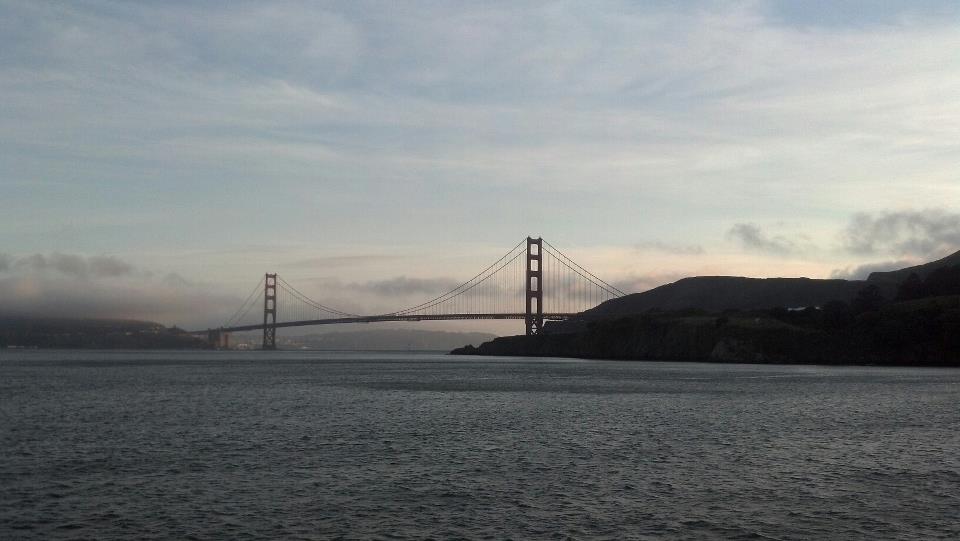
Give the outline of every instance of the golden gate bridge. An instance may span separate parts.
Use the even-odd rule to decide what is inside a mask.
[[[373,315],[361,315],[338,310],[310,298],[278,275],[267,273],[233,315],[220,328],[197,331],[192,334],[206,333],[211,344],[216,347],[227,347],[230,333],[263,330],[262,348],[267,350],[276,349],[277,329],[302,326],[399,321],[424,321],[486,319],[524,319],[527,336],[540,333],[545,321],[564,320],[610,299],[623,296],[624,292],[593,274],[542,238],[526,237],[498,260],[470,279],[445,293],[417,305],[388,313]]]

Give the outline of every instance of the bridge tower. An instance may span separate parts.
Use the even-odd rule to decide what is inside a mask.
[[[267,273],[265,276],[264,291],[264,302],[263,335],[262,350],[276,350],[276,312],[277,308],[276,303],[276,274],[271,274]]]
[[[542,238],[527,237],[527,259],[525,278],[525,288],[526,310],[525,315],[526,335],[540,334],[543,326],[542,255]]]

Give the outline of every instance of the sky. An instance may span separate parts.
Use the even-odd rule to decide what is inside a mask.
[[[264,272],[278,272],[306,294],[346,310],[373,313],[411,305],[477,273],[527,235],[544,237],[594,273],[628,291],[641,291],[691,275],[862,277],[867,273],[935,259],[960,248],[960,3],[954,1],[540,2],[152,2],[0,0],[0,292],[6,313],[139,318],[190,327],[216,325],[235,309]]]

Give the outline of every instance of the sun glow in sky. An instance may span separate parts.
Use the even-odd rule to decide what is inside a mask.
[[[313,297],[368,314],[414,304],[434,288],[469,278],[527,235],[542,236],[621,289],[640,291],[689,275],[857,277],[869,271],[937,258],[960,248],[960,4],[954,1],[750,2],[48,2],[0,0],[0,291],[12,311],[154,319],[168,324],[213,325],[224,319],[265,271],[277,271]]]

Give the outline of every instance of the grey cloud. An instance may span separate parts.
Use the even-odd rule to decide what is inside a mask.
[[[399,259],[403,256],[384,255],[378,254],[365,254],[363,255],[333,256],[325,257],[318,257],[300,260],[290,263],[285,266],[292,267],[304,267],[324,269],[348,267],[377,262],[384,262]]]
[[[47,260],[51,269],[68,276],[86,277],[89,273],[89,266],[85,257],[71,254],[53,253]]]
[[[134,271],[134,267],[130,264],[115,257],[111,256],[92,256],[87,261],[91,274],[100,277],[116,277],[129,275]]]
[[[705,253],[704,247],[696,244],[678,244],[659,241],[643,241],[635,245],[636,249],[642,251],[657,251],[671,254],[684,255],[700,255]]]
[[[450,278],[429,278],[421,279],[402,276],[388,279],[346,283],[337,278],[329,277],[304,277],[290,280],[295,287],[312,299],[323,304],[349,313],[366,314],[390,312],[429,300],[458,286],[463,282]],[[480,288],[475,291],[482,295],[495,295],[498,291],[491,282],[486,288]],[[517,292],[518,298],[523,292]]]
[[[192,286],[193,284],[177,273],[166,273],[161,280],[162,284],[172,287],[183,288]]]
[[[749,223],[737,223],[728,231],[727,236],[737,241],[746,248],[756,251],[781,255],[786,255],[794,252],[798,250],[797,243],[783,236],[768,236],[758,225]]]
[[[302,277],[289,278],[289,282],[303,294],[314,301],[326,306],[348,313],[361,314],[387,313],[399,308],[394,302],[382,303],[373,301],[365,295],[364,283],[346,283],[335,276],[324,276]]]
[[[43,270],[47,268],[47,258],[41,254],[34,254],[18,258],[13,261],[12,265],[16,270],[25,269],[37,271],[38,270]]]
[[[901,269],[915,264],[915,262],[907,260],[898,260],[894,261],[889,261],[863,264],[858,266],[832,270],[830,277],[835,279],[856,280],[861,280],[866,279],[872,272],[880,272]]]
[[[392,297],[419,294],[430,295],[441,294],[458,286],[460,282],[446,278],[436,278],[424,279],[401,276],[385,280],[351,284],[350,288],[378,295]]]
[[[953,72],[925,65],[944,65],[953,41],[920,43],[926,62],[915,70],[933,78],[929,84],[903,67],[915,63],[910,45],[917,36],[900,34],[810,40],[808,33],[769,28],[742,8],[701,10],[665,7],[662,14],[624,4],[598,9],[577,3],[547,6],[485,3],[436,5],[288,4],[266,8],[258,4],[141,3],[119,10],[93,9],[77,2],[47,6],[29,2],[7,7],[13,21],[3,43],[9,60],[58,69],[28,69],[3,97],[4,103],[35,124],[28,131],[37,148],[62,148],[57,155],[32,159],[61,168],[78,154],[111,153],[151,171],[157,160],[173,158],[181,167],[212,168],[228,178],[261,178],[264,166],[278,183],[316,177],[315,171],[359,171],[357,185],[369,190],[380,171],[403,171],[431,183],[471,182],[479,176],[521,186],[529,177],[557,174],[556,184],[585,187],[584,179],[621,186],[668,172],[683,179],[675,183],[644,183],[642,188],[680,201],[706,165],[712,176],[720,166],[744,168],[764,179],[773,176],[758,161],[785,168],[777,149],[787,148],[791,160],[800,160],[819,149],[770,136],[771,125],[778,134],[814,133],[810,144],[823,140],[858,164],[868,161],[827,135],[844,135],[848,126],[869,127],[837,112],[876,114],[876,103],[887,105],[892,97],[870,90],[875,73],[917,88],[945,88]],[[746,193],[738,180],[696,190],[701,197]],[[863,53],[890,39],[894,57],[868,63]],[[79,142],[60,126],[63,112],[92,135]],[[76,107],[103,102],[115,109],[111,123],[102,122],[100,106]],[[829,80],[843,99],[824,99],[821,79]],[[887,108],[909,126],[918,121],[892,105]],[[918,119],[950,117],[932,105]],[[184,202],[209,207],[204,190]],[[321,210],[339,214],[336,196]],[[7,136],[22,145],[25,135],[11,129]],[[580,106],[569,107],[579,95],[588,99]],[[850,77],[832,77],[834,71],[852,71]],[[104,176],[87,162],[91,177]],[[73,84],[49,84],[54,76]],[[489,202],[479,197],[474,204],[483,209]],[[811,119],[809,109],[827,110]],[[803,171],[805,178],[817,178],[816,171]]]
[[[126,280],[106,282],[91,281],[62,275],[14,274],[0,279],[0,297],[5,299],[0,314],[15,316],[83,318],[119,318],[155,321],[168,325],[176,324],[183,327],[206,327],[223,323],[232,309],[240,305],[242,299],[203,288],[184,289],[171,287],[148,280]]]
[[[882,212],[877,214],[863,213],[855,214],[841,235],[843,246],[849,252],[860,255],[868,255],[883,252],[894,253],[901,256],[914,256],[924,258],[938,257],[960,248],[960,214],[936,209],[919,211]]]
[[[40,254],[34,254],[18,258],[7,265],[18,269],[38,272],[51,271],[58,273],[66,277],[79,278],[107,278],[131,275],[136,270],[134,266],[118,258],[111,256],[86,256],[54,252],[48,255]]]
[[[112,256],[88,256],[62,253],[38,254],[18,257],[0,253],[0,298],[5,299],[0,308],[0,314],[14,316],[83,318],[125,318],[155,321],[168,325],[176,324],[185,327],[205,327],[222,323],[243,300],[214,288],[200,284],[193,284],[173,272],[158,281],[151,272],[137,269],[133,264]]]

